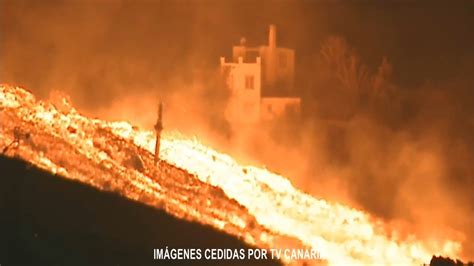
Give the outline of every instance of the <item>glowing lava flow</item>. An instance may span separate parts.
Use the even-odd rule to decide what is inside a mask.
[[[327,259],[331,265],[420,265],[429,261],[433,253],[450,254],[454,256],[458,253],[460,248],[459,244],[453,241],[447,241],[442,244],[438,243],[425,243],[413,239],[413,241],[397,243],[383,235],[367,214],[351,208],[317,199],[294,188],[287,179],[262,168],[240,165],[228,155],[222,154],[203,145],[196,139],[188,139],[177,133],[168,133],[163,137],[161,153],[164,159],[175,165],[195,174],[203,181],[222,188],[226,194],[248,208],[250,213],[254,215],[259,223],[279,233],[295,237],[303,241],[303,243],[318,250],[323,258]],[[154,146],[153,132],[135,131],[126,123],[115,124],[115,132],[124,137],[133,139],[136,144],[152,151]]]
[[[418,240],[414,237],[410,240],[398,241],[391,239],[380,230],[380,222],[361,211],[315,198],[294,188],[287,178],[273,173],[265,169],[251,166],[242,166],[229,156],[202,145],[196,138],[187,138],[177,133],[164,131],[161,147],[162,159],[197,176],[201,181],[222,189],[228,197],[246,207],[260,225],[277,234],[290,236],[300,240],[305,245],[315,249],[332,265],[420,265],[428,262],[433,254],[440,254],[457,258],[460,251],[460,243],[449,240],[438,242]],[[125,122],[107,122],[99,120],[91,120],[76,113],[74,115],[109,129],[115,135],[134,142],[138,146],[152,152],[155,144],[153,132],[138,129]],[[33,106],[33,96],[19,88],[9,88],[0,86],[0,108],[15,108],[29,102]],[[50,123],[58,123],[47,109],[38,109],[30,114],[34,119],[41,119]],[[77,147],[86,151],[93,148],[94,144],[77,140]],[[87,129],[83,129],[85,135],[76,137],[87,139]],[[261,234],[261,239],[264,243],[266,235]]]

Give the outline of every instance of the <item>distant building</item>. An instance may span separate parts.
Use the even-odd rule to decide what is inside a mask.
[[[230,92],[230,97],[226,111],[226,116],[229,121],[237,123],[255,123],[266,120],[271,120],[284,115],[300,115],[301,98],[295,96],[294,87],[294,81],[295,55],[294,50],[277,46],[276,39],[276,26],[270,25],[268,40],[268,45],[253,47],[247,47],[245,44],[245,39],[241,39],[240,45],[233,46],[233,54],[231,62],[226,62],[224,57],[220,57],[221,71],[227,88]]]

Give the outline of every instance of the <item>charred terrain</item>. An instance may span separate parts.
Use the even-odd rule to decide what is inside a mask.
[[[177,247],[214,248],[248,248],[252,247],[237,238],[208,226],[178,218],[164,211],[121,197],[115,193],[102,191],[41,169],[22,160],[1,156],[0,164],[2,170],[0,203],[2,212],[1,229],[1,251],[0,256],[4,265],[168,265],[172,264],[231,265],[240,265],[243,261],[170,261],[154,261],[152,254],[152,248]],[[253,265],[278,265],[277,261],[246,261],[242,264]]]

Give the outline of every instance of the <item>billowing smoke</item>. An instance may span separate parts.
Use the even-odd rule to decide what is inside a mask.
[[[474,259],[473,231],[474,203],[474,116],[472,71],[474,67],[472,21],[474,10],[468,0],[448,7],[446,1],[415,2],[393,1],[388,8],[379,4],[344,4],[337,1],[196,1],[44,1],[0,0],[0,81],[23,86],[44,98],[53,90],[65,90],[79,110],[107,119],[123,119],[150,129],[155,122],[158,101],[164,101],[164,127],[199,136],[204,142],[233,155],[245,162],[262,164],[291,178],[296,186],[317,196],[347,203],[360,208],[423,237],[459,237],[465,245],[465,257]],[[278,25],[278,43],[296,50],[296,89],[302,96],[302,121],[282,119],[251,129],[231,130],[231,125],[223,119],[223,111],[228,95],[221,88],[217,69],[220,55],[230,57],[230,47],[244,35],[251,46],[265,43],[267,26],[271,23]]]
[[[466,77],[453,79],[442,82],[428,82],[410,91],[402,89],[392,78],[392,72],[399,71],[385,58],[381,58],[381,63],[377,66],[366,65],[341,37],[330,37],[322,44],[320,56],[315,59],[314,99],[307,98],[304,124],[281,121],[274,126],[277,130],[264,130],[249,136],[249,149],[263,158],[272,167],[291,177],[297,186],[315,195],[360,207],[397,226],[400,231],[398,237],[407,237],[414,231],[420,236],[428,238],[455,237],[465,244],[464,256],[471,257],[474,250],[470,241],[473,235],[474,191],[474,149],[473,142],[474,126],[472,118],[474,113],[471,97],[472,80]],[[334,54],[328,56],[328,44]],[[263,138],[261,132],[268,132]]]

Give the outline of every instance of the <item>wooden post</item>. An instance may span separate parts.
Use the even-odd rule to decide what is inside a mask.
[[[155,152],[154,161],[155,165],[157,164],[160,159],[160,149],[161,131],[163,130],[162,117],[162,105],[161,100],[158,107],[158,116],[157,121],[154,127],[156,132],[156,137]]]

